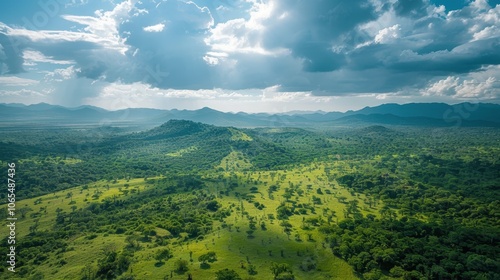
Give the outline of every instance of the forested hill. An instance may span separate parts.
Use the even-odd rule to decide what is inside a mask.
[[[42,131],[34,130],[10,132],[0,142],[0,160],[18,162],[23,174],[18,190],[20,194],[30,196],[54,191],[104,178],[110,180],[121,178],[153,177],[166,172],[178,172],[183,173],[213,170],[239,171],[261,169],[267,170],[307,161],[326,155],[325,151],[333,147],[326,135],[297,128],[251,129],[240,129],[232,127],[221,127],[184,120],[171,120],[159,126],[142,132],[129,132],[125,130],[113,128],[103,128],[46,130]],[[47,172],[55,173],[59,176],[46,176]]]

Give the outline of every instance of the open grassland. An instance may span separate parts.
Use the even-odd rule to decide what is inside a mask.
[[[82,232],[66,239],[68,246],[62,253],[50,253],[46,261],[36,265],[36,272],[50,279],[79,279],[86,266],[96,267],[108,250],[123,251],[129,250],[126,238],[130,235],[138,236],[132,259],[126,273],[140,279],[187,279],[188,273],[195,279],[215,279],[215,272],[227,268],[235,270],[243,277],[255,277],[252,279],[273,279],[270,263],[286,263],[291,267],[296,279],[356,279],[355,274],[346,262],[334,256],[324,239],[324,235],[317,230],[320,224],[337,222],[344,219],[349,201],[356,201],[363,214],[376,213],[380,205],[370,207],[364,202],[368,199],[363,195],[355,195],[327,178],[325,174],[325,163],[316,163],[289,170],[251,172],[247,171],[233,172],[208,173],[203,177],[206,182],[204,193],[215,197],[221,208],[230,209],[230,215],[213,223],[212,230],[194,239],[188,238],[186,232],[174,237],[168,230],[155,226],[153,235],[140,238],[141,232],[136,229],[130,229],[117,234],[114,226],[92,232]],[[126,200],[145,192],[158,188],[154,183],[157,178],[151,178],[146,181],[142,178],[116,181],[101,181],[29,199],[19,201],[18,205],[23,208],[24,216],[18,223],[18,239],[29,238],[27,234],[54,230],[58,213],[73,213],[81,211],[93,204],[100,204],[110,200]],[[154,257],[161,248],[169,248],[173,257],[160,262]],[[216,261],[204,264],[198,261],[198,257],[210,251],[216,252]],[[180,259],[188,260],[188,272],[176,272],[175,261]],[[278,208],[284,206],[297,209],[288,217],[279,219]],[[144,213],[144,219],[148,220],[152,213]],[[310,262],[314,268],[303,269]],[[236,155],[228,160],[238,160]],[[159,245],[158,239],[166,239]],[[180,193],[163,197],[183,195]],[[271,185],[275,190],[270,192]]]
[[[68,189],[37,197],[18,201],[17,206],[21,215],[23,215],[17,223],[17,237],[24,237],[30,233],[30,226],[33,230],[32,226],[37,224],[36,231],[49,231],[54,227],[57,213],[62,211],[67,213],[80,210],[93,202],[100,203],[105,199],[123,196],[143,190],[147,187],[143,178],[139,179],[122,180],[113,182],[101,181],[86,185]]]

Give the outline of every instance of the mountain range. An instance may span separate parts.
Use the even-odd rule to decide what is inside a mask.
[[[8,104],[0,103],[0,126],[5,127],[27,124],[34,125],[70,125],[74,124],[85,125],[95,124],[118,125],[133,125],[149,127],[157,126],[170,120],[177,119],[187,120],[220,126],[249,127],[312,127],[342,126],[371,124],[444,127],[459,126],[500,127],[500,105],[488,103],[461,103],[453,105],[442,103],[420,103],[398,104],[390,103],[372,107],[366,107],[360,110],[343,112],[303,112],[297,111],[286,113],[273,114],[265,113],[225,113],[207,107],[197,110],[166,110],[143,108],[133,108],[111,111],[97,107],[87,105],[71,108],[43,103],[28,105],[14,103]]]

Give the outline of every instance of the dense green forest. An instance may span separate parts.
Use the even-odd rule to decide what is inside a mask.
[[[172,120],[160,126],[144,131],[112,127],[3,130],[0,142],[0,162],[5,175],[9,162],[16,163],[17,231],[17,254],[16,273],[9,272],[4,264],[0,269],[1,279],[363,279],[500,279],[500,129],[484,127],[417,127],[395,126],[325,127],[319,130],[283,127],[244,129],[221,127],[187,121]],[[8,239],[2,235],[1,255],[8,254]],[[6,205],[7,191],[0,194]],[[3,221],[8,214],[2,210]]]

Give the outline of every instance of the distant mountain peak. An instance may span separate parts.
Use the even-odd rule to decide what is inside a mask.
[[[198,111],[213,112],[220,112],[216,110],[209,107],[204,107],[198,110]]]
[[[295,111],[277,114],[263,113],[226,113],[206,107],[196,110],[168,110],[141,108],[133,108],[111,111],[87,105],[72,108],[44,103],[33,104],[27,106],[20,104],[0,104],[0,118],[18,123],[22,122],[41,123],[47,122],[58,123],[81,123],[92,124],[104,119],[112,123],[128,124],[141,123],[147,128],[159,125],[164,128],[169,126],[184,127],[191,127],[191,129],[203,129],[196,122],[219,126],[250,127],[284,126],[293,127],[324,127],[336,123],[347,125],[364,123],[369,124],[397,125],[440,126],[452,126],[457,124],[472,126],[500,126],[500,105],[492,103],[475,103],[465,102],[452,105],[444,103],[408,103],[404,104],[388,103],[354,111],[350,110],[344,113],[340,112],[304,111]],[[172,119],[177,119],[172,122],[165,122]],[[194,122],[188,122],[179,120],[189,120]]]

